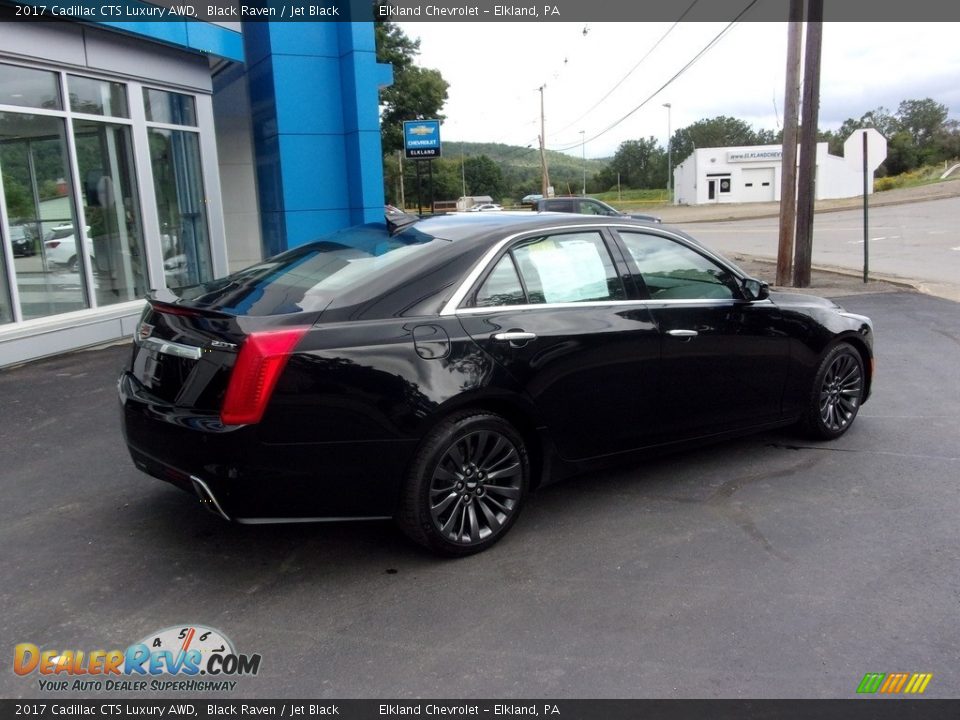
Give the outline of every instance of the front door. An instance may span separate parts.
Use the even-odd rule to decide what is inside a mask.
[[[620,236],[646,287],[651,315],[660,330],[661,344],[660,390],[657,407],[665,436],[699,437],[773,421],[781,417],[781,403],[785,383],[789,343],[780,312],[770,300],[750,302],[742,294],[735,275],[702,252],[675,239],[649,232],[619,231]]]

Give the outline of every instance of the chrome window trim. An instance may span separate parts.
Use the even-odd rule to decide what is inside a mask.
[[[175,342],[152,337],[137,341],[140,345],[160,353],[191,360],[199,360],[202,356],[202,350],[200,347],[190,346]]]
[[[592,301],[565,303],[547,303],[523,305],[464,308],[459,307],[478,280],[507,245],[524,236],[535,237],[557,231],[578,230],[586,232],[593,228],[624,229],[640,233],[664,236],[680,242],[683,246],[701,253],[730,272],[739,279],[744,279],[744,275],[708,249],[692,243],[682,236],[660,227],[652,228],[618,222],[605,222],[601,221],[587,224],[561,225],[535,229],[527,229],[508,236],[491,247],[473,267],[440,311],[440,316],[492,312],[505,309],[521,309],[626,305],[666,305],[715,304],[742,300],[738,298],[657,301],[651,299]]]
[[[546,303],[458,308],[454,314],[459,315],[473,315],[503,311],[523,311],[541,309],[551,309],[589,307],[653,307],[657,308],[675,306],[683,307],[700,306],[714,307],[749,302],[739,298],[728,298],[726,299],[683,299],[661,300],[646,299],[628,300],[590,301],[562,303]],[[768,304],[768,300],[754,302],[754,304]]]

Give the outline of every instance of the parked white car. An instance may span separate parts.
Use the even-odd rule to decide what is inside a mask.
[[[73,225],[62,225],[54,227],[44,241],[45,255],[48,263],[63,266],[72,271],[76,271],[79,267],[77,252],[77,245]],[[93,244],[88,235],[86,244],[91,260],[94,256]]]

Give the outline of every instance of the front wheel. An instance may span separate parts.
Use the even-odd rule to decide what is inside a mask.
[[[411,467],[397,520],[402,530],[416,542],[442,554],[453,556],[464,556],[485,550],[506,534],[519,514],[529,486],[529,458],[523,439],[505,419],[492,413],[475,411],[456,414],[440,423],[424,439]]]
[[[863,361],[858,351],[848,343],[840,343],[832,348],[824,357],[817,371],[807,404],[807,410],[801,422],[802,428],[813,438],[826,440],[837,438],[847,431],[855,419],[862,401],[865,387],[865,378]]]

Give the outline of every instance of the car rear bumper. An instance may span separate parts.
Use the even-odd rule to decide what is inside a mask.
[[[415,440],[354,442],[281,443],[261,441],[258,426],[224,427],[217,416],[185,412],[150,395],[130,373],[124,372],[118,382],[123,432],[132,459],[139,470],[179,487],[197,497],[203,508],[224,518],[243,523],[295,522],[392,517],[397,507],[402,479],[416,446]]]

